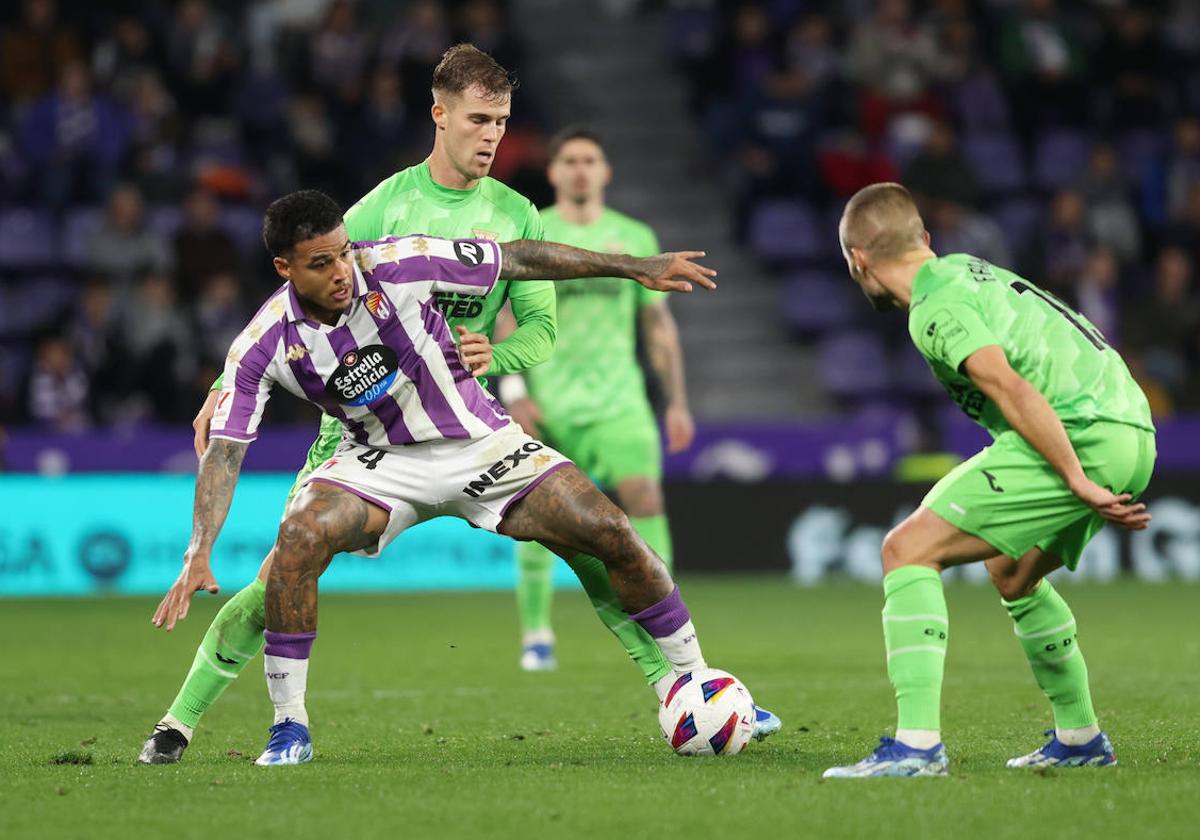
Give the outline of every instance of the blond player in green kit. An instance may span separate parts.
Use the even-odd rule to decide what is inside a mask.
[[[501,380],[501,399],[526,432],[552,443],[601,486],[611,491],[641,537],[671,567],[672,551],[661,486],[662,443],[636,352],[639,333],[666,400],[664,421],[668,452],[684,451],[692,442],[695,427],[687,403],[682,355],[676,325],[663,295],[611,277],[558,283],[558,340],[551,360]],[[598,251],[647,256],[659,253],[657,238],[647,225],[605,206],[604,195],[612,174],[598,135],[583,127],[570,127],[558,133],[549,144],[548,178],[556,190],[556,204],[541,213],[547,240]],[[555,668],[551,620],[553,554],[536,543],[519,543],[518,607],[523,641],[522,667],[529,671]],[[623,613],[604,576],[589,574],[588,569],[604,569],[596,558],[577,556],[570,561],[596,610],[662,697],[672,672],[652,639]],[[754,736],[763,738],[781,728],[778,716],[758,708]]]
[[[1087,543],[1108,521],[1131,530],[1145,529],[1150,517],[1136,499],[1148,486],[1157,453],[1148,402],[1119,355],[1089,321],[1029,281],[968,254],[936,255],[911,195],[897,183],[866,186],[848,201],[838,231],[850,274],[878,310],[907,310],[910,336],[936,376],[967,415],[991,432],[995,442],[947,474],[928,494],[919,509],[884,537],[882,549],[885,603],[882,614],[888,673],[898,702],[896,738],[885,737],[873,753],[859,763],[827,769],[825,778],[946,775],[949,763],[940,735],[940,699],[949,625],[940,572],[954,565],[984,560],[1037,682],[1050,702],[1054,720],[1052,739],[1033,752],[1008,761],[1009,768],[1107,766],[1117,763],[1112,744],[1098,726],[1072,611],[1045,576],[1063,566],[1074,570]]]
[[[421,233],[448,238],[543,239],[541,220],[532,204],[519,194],[487,176],[509,117],[513,78],[488,55],[465,43],[449,49],[434,72],[432,118],[436,129],[433,150],[427,160],[387,178],[345,214],[346,229],[352,241],[375,240],[388,236]],[[439,293],[437,304],[460,337],[459,350],[465,364],[475,375],[519,371],[549,358],[555,342],[555,295],[551,282],[500,283],[484,298]],[[271,558],[266,559],[257,579],[226,602],[207,632],[178,695],[138,756],[142,763],[174,763],[180,759],[202,715],[261,649],[264,623],[264,579]],[[343,434],[337,419],[323,415],[319,434],[288,496],[289,503],[307,475],[331,456]],[[186,568],[156,612],[155,623],[162,625],[167,602],[201,589],[217,592],[210,569]],[[493,347],[489,341],[496,315],[507,300],[517,320],[517,330]],[[195,423],[197,455],[204,450],[218,382]]]

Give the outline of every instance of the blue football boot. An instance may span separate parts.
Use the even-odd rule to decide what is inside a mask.
[[[910,747],[890,737],[881,737],[879,745],[873,753],[856,764],[829,768],[823,774],[823,778],[860,778],[883,777],[933,776],[947,775],[949,762],[943,745],[939,743],[931,748],[922,750]]]
[[[308,727],[291,719],[281,722],[270,727],[271,736],[265,750],[254,763],[259,766],[296,765],[311,761],[313,756],[313,748]]]
[[[1117,759],[1108,736],[1103,731],[1086,744],[1077,746],[1063,745],[1053,729],[1043,733],[1051,736],[1050,741],[1037,750],[1029,754],[1008,760],[1006,766],[1012,768],[1036,768],[1053,767],[1110,766],[1117,764]]]
[[[780,731],[782,727],[782,721],[777,715],[770,711],[754,705],[755,719],[752,735],[753,738],[760,741]]]

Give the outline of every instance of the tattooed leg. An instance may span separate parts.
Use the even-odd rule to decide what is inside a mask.
[[[337,552],[364,549],[376,544],[388,524],[388,513],[344,490],[322,483],[308,484],[293,503],[280,527],[267,578],[266,607],[266,626],[268,630],[281,633],[305,633],[316,630],[318,579]]]
[[[631,526],[627,517],[574,466],[569,466],[548,477],[510,509],[498,528],[499,532],[516,539],[540,541],[562,556],[588,554],[600,559],[605,565],[613,587],[624,609],[632,614],[653,606],[672,594],[674,583],[666,567]]]

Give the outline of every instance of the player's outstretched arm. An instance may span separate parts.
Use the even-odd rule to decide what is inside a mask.
[[[196,483],[192,533],[180,574],[160,603],[152,620],[153,625],[170,631],[178,621],[186,617],[193,593],[203,589],[215,594],[220,590],[210,567],[210,555],[217,536],[227,516],[248,443],[221,438],[212,440],[201,460]]]
[[[707,289],[715,289],[715,271],[692,261],[704,256],[705,252],[671,252],[649,257],[635,257],[624,254],[599,253],[562,244],[535,240],[518,240],[501,244],[502,262],[501,277],[510,280],[559,280],[596,277],[625,277],[655,291],[691,292],[693,282]]]
[[[1129,504],[1132,497],[1127,493],[1118,495],[1096,484],[1085,474],[1061,421],[1048,402],[1040,392],[1011,368],[1001,346],[989,345],[968,356],[963,365],[966,374],[999,409],[1009,423],[1059,474],[1073,493],[1106,519],[1131,530],[1143,530],[1151,519],[1144,504]]]

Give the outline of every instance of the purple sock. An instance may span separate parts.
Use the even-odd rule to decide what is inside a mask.
[[[316,631],[290,634],[265,630],[264,635],[266,642],[264,651],[265,655],[276,656],[292,659],[308,659],[316,636]]]
[[[690,621],[690,612],[681,597],[680,589],[676,586],[670,594],[660,602],[632,615],[631,619],[640,624],[651,637],[658,639],[669,636]]]

